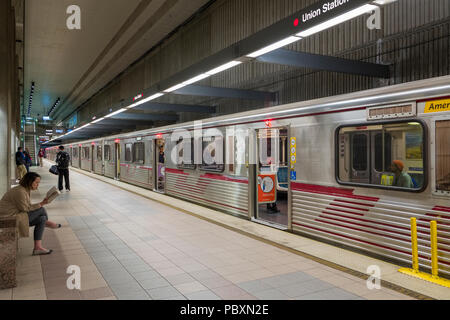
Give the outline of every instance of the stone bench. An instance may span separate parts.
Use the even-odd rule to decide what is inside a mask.
[[[12,288],[17,286],[16,279],[16,261],[17,253],[18,235],[18,231],[16,227],[16,217],[11,217],[9,218],[0,218],[0,289]]]

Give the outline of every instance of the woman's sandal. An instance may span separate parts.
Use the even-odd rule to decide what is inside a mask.
[[[54,251],[50,249],[48,250],[33,250],[33,254],[32,254],[33,256],[40,255],[47,255],[52,253]]]
[[[50,227],[48,228],[54,229],[58,229],[62,227],[62,225],[61,224],[57,224],[56,227]]]

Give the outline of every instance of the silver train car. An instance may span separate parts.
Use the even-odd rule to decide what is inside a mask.
[[[199,136],[191,133],[199,130],[193,122],[108,137],[66,146],[66,150],[71,150],[72,166],[188,201],[283,230],[325,241],[389,260],[410,264],[411,258],[410,218],[417,217],[420,267],[430,269],[430,246],[429,221],[436,220],[438,227],[439,272],[447,278],[450,274],[450,76],[438,78],[247,112],[204,120]],[[52,161],[57,150],[51,149],[46,152]],[[174,137],[181,130],[193,137],[184,136]]]

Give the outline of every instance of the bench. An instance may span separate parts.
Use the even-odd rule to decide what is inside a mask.
[[[18,231],[16,225],[16,217],[9,217],[7,218],[0,218],[0,289],[4,289],[13,288],[17,286],[16,277],[16,259],[17,255],[18,235]]]

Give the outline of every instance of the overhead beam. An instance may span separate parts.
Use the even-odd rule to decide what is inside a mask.
[[[174,94],[181,95],[187,95],[209,97],[231,98],[240,99],[252,100],[269,101],[276,101],[276,94],[271,92],[255,91],[251,90],[237,89],[224,88],[203,86],[197,85],[189,85],[173,92]]]
[[[378,64],[329,56],[293,51],[283,49],[279,49],[256,58],[260,62],[269,63],[321,70],[351,74],[373,77],[384,78],[390,78],[390,73],[389,66]]]
[[[149,125],[149,126],[153,125],[153,121],[138,121],[130,119],[115,119],[111,117],[110,118],[104,119],[100,122],[92,125],[110,125],[118,127],[119,129],[122,127],[127,128],[125,127],[131,126],[135,127],[136,126]]]
[[[160,103],[155,103],[150,102],[143,104],[132,109],[134,110],[151,111],[164,112],[175,112],[198,113],[208,113],[208,114],[216,112],[216,107],[212,106],[194,105],[182,104]]]
[[[130,113],[124,112],[111,117],[113,119],[129,120],[142,121],[175,121],[179,120],[177,115],[159,114],[134,113]]]

